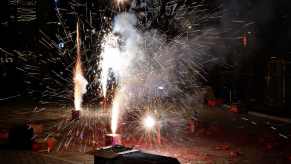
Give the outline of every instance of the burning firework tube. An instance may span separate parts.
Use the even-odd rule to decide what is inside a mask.
[[[79,120],[80,118],[80,111],[78,110],[72,110],[72,120]]]
[[[105,137],[105,146],[110,146],[119,145],[123,144],[121,142],[121,136],[118,134],[106,134]]]

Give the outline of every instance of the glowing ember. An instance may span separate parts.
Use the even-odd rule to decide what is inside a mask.
[[[75,67],[74,72],[74,79],[73,77],[74,85],[74,104],[75,110],[80,111],[82,107],[81,108],[83,97],[83,95],[87,92],[86,87],[88,83],[86,79],[85,79],[83,75],[82,68],[80,52],[80,41],[79,30],[79,26],[77,22],[77,55]]]
[[[151,129],[155,126],[156,122],[154,118],[152,116],[148,116],[144,118],[143,123],[144,127],[147,129]]]

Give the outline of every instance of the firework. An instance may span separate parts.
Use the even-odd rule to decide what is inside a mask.
[[[80,111],[82,107],[81,108],[82,103],[83,95],[84,94],[87,92],[86,87],[88,83],[86,79],[84,78],[82,70],[82,67],[80,51],[80,40],[79,27],[79,23],[77,23],[77,54],[75,67],[74,72],[74,103],[75,109],[76,111]]]
[[[119,102],[115,100],[113,103],[111,118],[111,130],[113,134],[116,134],[118,125],[119,108]]]

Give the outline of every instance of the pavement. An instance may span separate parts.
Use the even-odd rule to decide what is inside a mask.
[[[207,108],[202,114],[202,120],[205,121],[204,125],[208,123],[210,127],[216,126],[219,131],[210,135],[205,137],[209,140],[216,141],[228,145],[234,150],[239,152],[236,163],[252,163],[277,164],[291,163],[290,157],[291,153],[290,151],[291,145],[290,146],[291,129],[290,124],[280,120],[276,119],[272,119],[268,117],[261,117],[261,115],[245,114],[232,113],[221,109],[222,108]]]
[[[163,145],[158,145],[150,146],[139,145],[133,142],[123,142],[127,145],[134,145],[138,148],[147,152],[170,156],[178,158],[181,163],[190,164],[206,163],[209,164],[230,164],[234,163],[243,164],[255,164],[259,163],[266,164],[286,164],[291,163],[291,146],[290,142],[291,132],[291,127],[289,123],[278,120],[271,119],[254,115],[232,113],[217,107],[210,108],[206,106],[199,110],[199,126],[192,135],[186,132],[184,136],[173,136],[178,142],[174,143],[165,140]],[[24,107],[17,105],[4,107],[0,111],[0,122],[1,128],[8,128],[17,123],[21,123],[28,118],[40,122],[44,125],[46,134],[50,133],[51,129],[57,124],[70,115],[70,111],[65,108],[47,107],[43,110],[41,108],[29,107]],[[0,153],[0,163],[11,163],[32,164],[43,163],[47,164],[68,163],[93,164],[93,157],[75,149],[58,151],[56,150],[51,153],[43,152],[19,151],[7,151],[2,150]]]

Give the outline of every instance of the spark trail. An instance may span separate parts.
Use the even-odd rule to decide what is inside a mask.
[[[86,79],[84,78],[82,68],[81,54],[80,47],[80,38],[79,27],[79,23],[77,23],[77,38],[76,36],[77,44],[77,54],[75,67],[74,72],[74,102],[75,110],[79,111],[82,109],[81,104],[82,106],[83,96],[86,92],[87,92],[86,87],[88,83]]]

